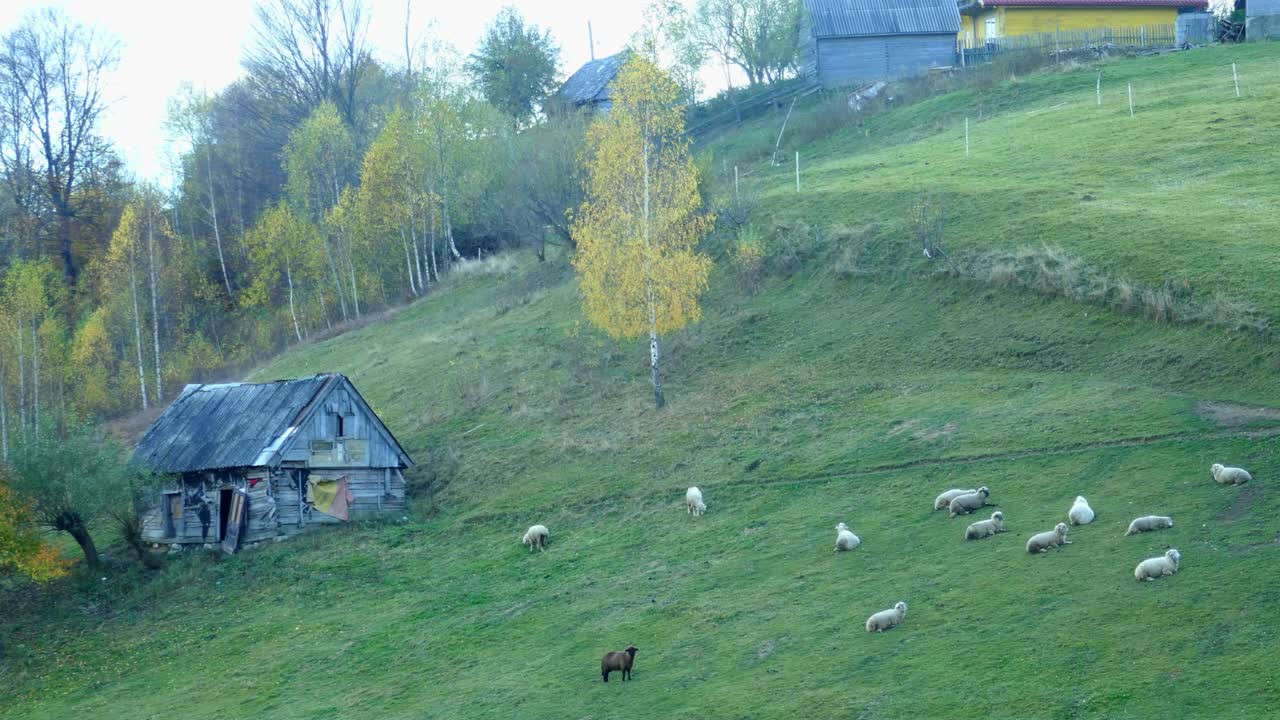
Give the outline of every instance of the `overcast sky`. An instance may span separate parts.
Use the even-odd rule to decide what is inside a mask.
[[[113,103],[101,127],[138,177],[169,183],[168,140],[164,127],[167,100],[184,80],[213,93],[241,75],[240,58],[253,33],[255,0],[0,0],[0,32],[8,32],[30,11],[51,5],[59,7],[81,22],[111,33],[122,43],[121,62],[108,88]],[[416,36],[431,35],[449,42],[465,53],[471,51],[488,23],[504,5],[515,5],[528,21],[550,30],[562,50],[562,72],[568,74],[590,58],[587,23],[591,21],[597,57],[620,51],[638,25],[646,0],[412,0],[412,22]],[[402,63],[405,0],[364,0],[370,16],[369,39],[379,59]]]

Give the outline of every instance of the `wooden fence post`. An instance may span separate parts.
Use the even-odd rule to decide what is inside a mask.
[[[1233,79],[1235,85],[1235,93],[1237,98],[1241,97],[1237,71],[1235,61],[1232,63]]]
[[[800,156],[797,150],[795,153],[795,168],[796,188],[796,192],[799,193],[800,191]]]
[[[1134,117],[1133,94],[1132,81],[1129,81],[1128,86],[1128,92],[1129,106],[1131,118]]]

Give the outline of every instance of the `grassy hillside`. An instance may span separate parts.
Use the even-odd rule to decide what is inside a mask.
[[[701,324],[668,340],[668,409],[653,411],[639,343],[611,343],[583,325],[566,267],[522,257],[498,275],[477,275],[378,324],[292,352],[254,374],[259,380],[335,369],[348,374],[418,460],[440,476],[412,515],[254,548],[232,559],[190,553],[155,575],[125,568],[36,595],[10,594],[0,718],[106,717],[275,718],[973,717],[1026,718],[1272,717],[1280,708],[1275,629],[1280,618],[1280,498],[1267,489],[1280,471],[1278,353],[1267,338],[1197,326],[1172,326],[1018,290],[939,276],[904,236],[891,203],[909,202],[912,181],[883,162],[884,184],[903,183],[877,210],[851,191],[797,205],[780,177],[763,189],[759,220],[882,225],[849,233],[788,238],[790,259],[774,259],[759,294],[746,294],[727,269],[716,272]],[[988,485],[1011,531],[980,543],[960,540],[968,521],[928,511],[934,495],[946,487]],[[1076,494],[1086,494],[1099,516],[1064,549],[1033,558],[1021,550],[1028,536],[1062,520]],[[939,134],[877,151],[840,135],[820,145],[832,174],[875,153],[916,153],[942,164]],[[1028,194],[1024,213],[1042,213],[1037,238],[1072,248],[1079,240],[1065,196]],[[631,643],[640,647],[633,683],[599,682],[598,657]],[[1156,583],[1134,583],[1133,566],[1171,546],[1183,551],[1183,571]],[[877,636],[862,631],[866,616],[899,600],[911,604],[904,626]],[[1156,273],[1146,260],[1127,262],[1100,241],[1074,248],[1133,276]],[[1217,487],[1207,471],[1214,460],[1245,465],[1258,480],[1242,488]],[[1130,518],[1147,513],[1172,514],[1177,528],[1133,537],[1121,535]],[[1262,290],[1267,251],[1255,240],[1241,293]],[[552,528],[549,550],[530,556],[518,540],[534,521]],[[846,521],[864,542],[853,554],[831,552],[835,522]],[[1118,65],[1154,76],[1204,52]],[[683,490],[701,486],[710,511],[696,520],[682,510]],[[1212,203],[1187,204],[1185,228],[1214,223]],[[1038,101],[1053,106],[1056,75],[1028,79],[1015,89],[1049,83]],[[1136,149],[1117,174],[1135,177],[1148,167]],[[1142,133],[1126,140],[1158,151],[1164,141]],[[1250,49],[1256,62],[1280,62],[1280,52]],[[1117,204],[1138,203],[1117,179]],[[879,118],[909,134],[909,118]],[[953,247],[980,239],[955,229]]]
[[[791,117],[779,168],[768,163],[782,120],[782,113],[709,143],[715,169],[731,179],[732,165],[739,164],[743,190],[759,199],[763,215],[774,221],[801,220],[817,226],[878,224],[888,231],[905,231],[911,204],[926,194],[945,208],[947,249],[957,252],[1049,244],[1075,252],[1105,270],[1149,284],[1185,283],[1204,295],[1222,294],[1256,303],[1273,321],[1280,317],[1280,253],[1275,252],[1280,165],[1269,160],[1280,140],[1280,54],[1273,45],[1253,44],[1107,62],[1096,66],[1068,65],[986,91],[968,88],[873,117],[860,125],[840,108],[840,98]],[[791,150],[801,151],[802,192],[796,196]],[[1236,99],[1231,64],[1236,62],[1242,95]],[[970,155],[965,156],[964,119],[970,119]],[[1129,117],[1128,84],[1134,88],[1135,114]],[[796,147],[841,125],[829,138]],[[1101,72],[1102,105],[1098,107],[1095,92]]]

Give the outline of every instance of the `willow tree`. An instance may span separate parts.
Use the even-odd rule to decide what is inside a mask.
[[[690,156],[677,84],[649,61],[637,55],[628,60],[614,82],[611,110],[594,121],[588,130],[581,161],[585,167],[584,202],[571,228],[577,249],[574,258],[587,318],[614,338],[649,336],[650,369],[656,404],[660,409],[665,403],[659,370],[660,336],[700,319],[699,296],[706,287],[711,260],[696,251],[696,244],[712,226],[713,218],[702,211],[697,169]]]

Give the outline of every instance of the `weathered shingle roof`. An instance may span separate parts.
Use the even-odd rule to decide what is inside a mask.
[[[624,52],[588,62],[566,80],[557,93],[562,99],[577,106],[608,99],[608,87],[627,60],[628,53]]]
[[[244,383],[189,385],[149,429],[135,448],[132,461],[159,473],[181,473],[223,468],[258,467],[271,465],[320,400],[336,385],[349,382],[341,374],[322,374],[305,378],[264,383]],[[388,430],[389,441],[403,452]],[[375,422],[381,421],[369,410]]]
[[[912,34],[958,33],[961,28],[956,0],[804,0],[812,21],[812,35],[817,38]]]

